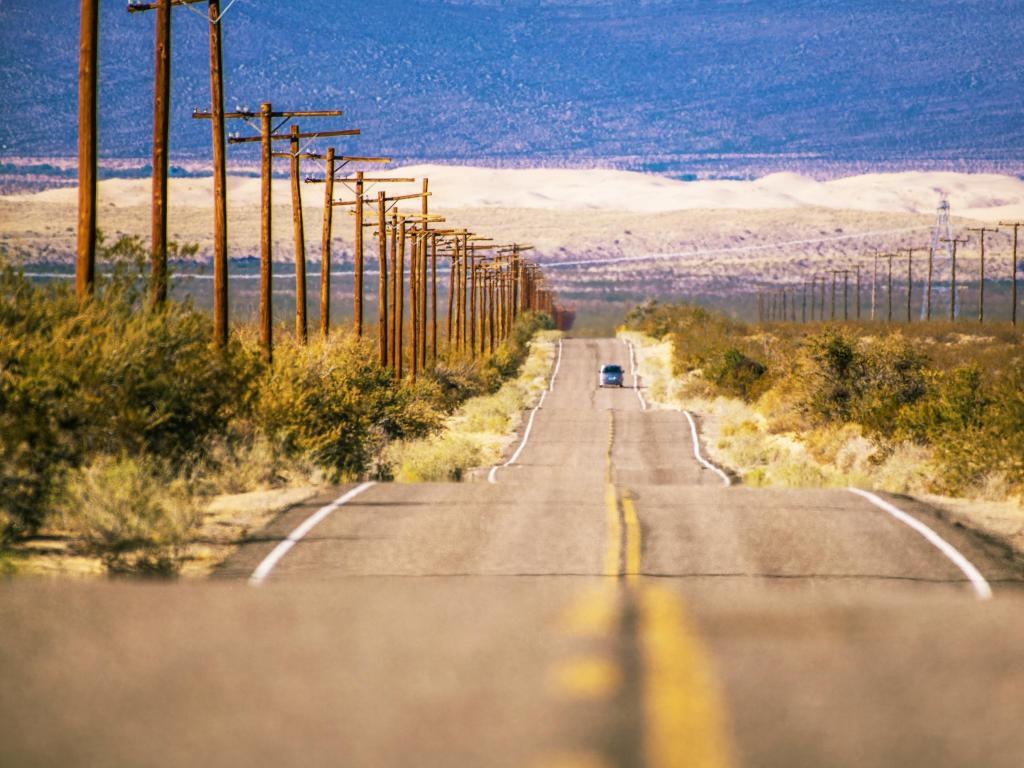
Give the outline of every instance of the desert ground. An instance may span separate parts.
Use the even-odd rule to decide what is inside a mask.
[[[420,165],[372,173],[376,176],[430,178],[430,211],[446,216],[448,226],[465,227],[501,242],[529,240],[558,290],[582,307],[631,302],[643,297],[753,295],[758,288],[800,285],[815,273],[861,265],[865,278],[874,268],[870,252],[929,246],[938,202],[945,196],[950,202],[954,232],[1024,217],[1024,179],[1004,175],[919,172],[872,174],[822,181],[791,173],[777,173],[752,181],[679,181],[656,175],[621,171],[545,169],[519,170]],[[0,249],[17,265],[60,265],[72,261],[77,189],[67,187],[0,197]],[[177,243],[198,243],[197,268],[212,254],[211,178],[175,178],[170,181],[170,234]],[[99,185],[99,226],[108,239],[124,234],[149,237],[149,180],[108,178]],[[232,175],[229,184],[229,253],[234,259],[259,255],[259,179]],[[285,264],[294,260],[289,181],[274,181],[274,259]],[[303,184],[308,259],[319,262],[323,204],[323,186]],[[1011,237],[1006,231],[987,236],[988,278],[994,282],[993,297],[1010,277]],[[337,270],[351,268],[352,230],[349,208],[336,208],[333,245]],[[975,237],[960,252],[960,279],[967,285],[977,274],[978,246]],[[937,258],[933,278],[940,283],[948,279],[949,259]],[[386,186],[390,193],[418,191],[414,184],[370,186],[370,195]],[[923,279],[926,252],[920,252],[915,280]],[[895,280],[904,280],[905,264],[895,268]],[[343,188],[336,189],[336,199],[353,196]],[[371,266],[377,248],[371,237],[369,248]],[[191,265],[178,265],[179,274],[189,274]]]

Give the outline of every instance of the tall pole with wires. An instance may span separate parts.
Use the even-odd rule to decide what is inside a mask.
[[[1018,284],[1018,239],[1019,229],[1024,226],[1024,222],[1000,222],[999,225],[1013,228],[1013,242],[1010,266],[1011,292],[1011,322],[1013,326],[1017,326]]]
[[[319,320],[321,337],[326,340],[329,336],[330,322],[331,243],[332,239],[335,150],[332,146],[327,151],[325,159],[325,195],[321,252],[320,309],[320,316]]]
[[[946,242],[950,244],[951,248],[950,301],[950,321],[956,321],[958,304],[957,297],[957,263],[956,261],[958,246],[965,244],[967,240],[954,237],[950,238],[942,238],[940,242]]]
[[[98,30],[99,0],[80,0],[80,41],[78,87],[78,210],[76,266],[76,293],[80,300],[92,295],[94,290],[96,245],[97,151],[97,98]]]
[[[387,320],[388,290],[387,228],[385,200],[385,192],[379,191],[377,198],[377,222],[379,271],[378,286],[378,326],[380,363],[382,367],[388,367],[388,324]]]
[[[354,313],[353,324],[356,335],[361,337],[363,332],[364,264],[364,243],[363,232],[364,210],[364,175],[363,171],[357,171],[355,185],[355,204],[354,208],[355,216],[354,249]]]
[[[979,227],[981,228],[969,228],[969,231],[977,232],[979,236],[979,299],[978,322],[983,324],[984,320],[985,286],[985,238],[986,234],[1000,232],[995,228]]]
[[[906,255],[908,260],[907,267],[908,282],[907,293],[907,304],[906,311],[908,324],[912,322],[912,296],[913,274],[913,259],[914,253],[924,249],[920,248],[907,248],[899,250]]]
[[[230,137],[229,144],[259,143],[261,150],[261,240],[260,289],[260,336],[264,357],[269,363],[272,359],[272,166],[274,141],[289,141],[292,152],[286,154],[294,157],[294,162],[298,163],[299,153],[297,143],[299,139],[357,135],[361,133],[356,129],[307,133],[301,133],[294,129],[286,134],[275,134],[273,122],[274,118],[282,118],[286,121],[299,117],[336,117],[342,114],[340,110],[279,112],[274,110],[269,102],[263,102],[260,108],[259,116],[260,134],[254,137]],[[225,118],[251,119],[257,114],[247,111],[224,114]],[[298,169],[293,168],[293,206],[296,199],[294,186],[297,182]],[[198,118],[209,118],[211,114],[195,111],[192,116]],[[305,293],[304,273],[302,299]],[[302,267],[304,272],[304,252]]]

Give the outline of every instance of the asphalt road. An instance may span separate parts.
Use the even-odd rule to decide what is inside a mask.
[[[597,389],[597,367],[611,361],[630,369],[627,349],[619,340],[566,340],[556,382],[536,414],[528,442],[514,464],[462,484],[372,485],[329,511],[252,585],[252,575],[296,528],[352,487],[290,510],[205,584],[11,583],[0,586],[0,766],[530,766],[560,768],[611,766],[1024,766],[1024,573],[1005,551],[943,521],[925,507],[903,498],[887,500],[929,528],[979,572],[995,596],[985,601],[959,565],[906,521],[845,490],[773,490],[732,487],[695,459],[689,424],[682,413],[645,410],[635,389]]]

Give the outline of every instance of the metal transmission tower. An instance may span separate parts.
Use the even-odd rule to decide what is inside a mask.
[[[953,237],[952,227],[950,219],[950,206],[948,200],[943,198],[938,205],[935,225],[933,231],[930,254],[930,262],[943,254],[951,265],[954,258],[952,241]],[[927,302],[922,302],[922,319],[927,319],[925,315],[928,308]],[[953,306],[951,314],[954,318],[959,315],[959,306]],[[956,302],[956,297],[951,295],[950,302]]]

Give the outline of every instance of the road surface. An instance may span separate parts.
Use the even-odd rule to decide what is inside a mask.
[[[528,766],[562,768],[610,766],[1013,766],[1024,765],[1024,584],[1021,565],[1000,548],[943,522],[919,503],[888,497],[907,520],[845,490],[775,490],[725,486],[722,477],[696,460],[689,423],[682,413],[644,409],[635,389],[597,389],[598,365],[614,361],[630,371],[628,350],[620,340],[566,340],[557,377],[514,464],[461,484],[346,486],[287,512],[205,584],[11,583],[0,586],[0,766]],[[917,520],[948,546],[945,552],[910,524]],[[281,557],[281,543],[298,527],[303,535]],[[973,583],[951,551],[981,575]]]

